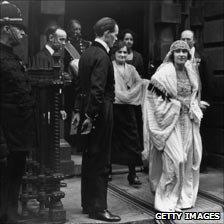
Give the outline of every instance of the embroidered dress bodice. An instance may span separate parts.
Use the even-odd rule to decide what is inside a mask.
[[[177,76],[177,93],[179,100],[180,98],[183,103],[184,101],[184,104],[182,104],[180,112],[180,117],[181,133],[183,141],[184,144],[185,140],[186,134],[185,134],[187,126],[188,126],[188,121],[187,123],[189,108],[191,96],[191,86],[190,81],[187,76],[184,78],[178,78]]]
[[[190,81],[187,76],[184,78],[178,78],[177,76],[177,92],[178,98],[182,101],[183,101],[188,107],[190,103],[191,95],[192,91]],[[183,105],[182,108],[183,112],[188,112],[188,108],[187,107]]]

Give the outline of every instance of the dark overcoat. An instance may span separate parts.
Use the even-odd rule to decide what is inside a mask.
[[[42,49],[37,53],[35,57],[36,61],[36,64],[41,67],[44,68],[52,68],[54,64],[54,61],[52,56],[46,47],[42,47],[44,48]]]
[[[31,94],[31,88],[25,68],[20,59],[13,53],[13,49],[5,45],[0,44],[1,51],[0,58],[0,94],[1,116],[1,126],[4,133],[9,151],[26,151],[30,149],[34,142],[34,116],[33,112],[34,104],[34,100]]]
[[[201,85],[201,99],[207,101],[211,103],[212,93],[212,92],[214,89],[213,85],[212,72],[212,68],[211,61],[209,58],[209,56],[204,53],[204,52],[197,49],[195,50],[195,54],[194,56],[198,64],[198,68],[200,77]]]
[[[113,66],[105,48],[99,42],[95,42],[81,56],[79,64],[79,71],[78,75],[80,84],[79,86],[78,95],[82,94],[84,97],[82,113],[83,113],[92,118],[94,128],[87,137],[86,145],[83,153],[82,168],[82,207],[91,210],[103,210],[107,208],[107,188],[109,168],[111,148],[111,142],[113,122],[113,112],[114,90],[114,75]],[[80,105],[80,100],[77,100],[76,105]]]
[[[210,58],[209,60],[209,55],[206,55],[205,52],[201,51],[197,48],[195,48],[195,54],[194,56],[196,61],[198,65],[198,69],[200,78],[201,86],[201,100],[203,100],[208,101],[211,105],[211,106],[207,108],[203,115],[203,119],[201,124],[200,131],[202,139],[202,149],[203,147],[202,159],[200,169],[202,170],[206,169],[207,164],[208,150],[209,150],[208,145],[206,142],[207,137],[208,129],[207,125],[211,115],[211,112],[214,108],[212,104],[212,96],[214,91],[214,84],[212,72],[212,66]]]

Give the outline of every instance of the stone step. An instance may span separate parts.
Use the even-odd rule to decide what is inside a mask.
[[[74,162],[74,175],[76,176],[80,176],[81,174],[81,168],[82,156],[80,155],[72,155],[71,158]]]
[[[71,160],[71,147],[68,142],[63,139],[60,139],[60,159],[63,160]]]
[[[71,160],[71,149],[69,148],[64,147],[60,147],[60,159],[63,160]]]
[[[66,179],[67,178],[75,175],[75,164],[73,160],[71,158],[71,148],[67,141],[63,139],[60,139],[60,163],[61,171],[64,175]]]
[[[74,161],[70,160],[61,160],[60,163],[61,168],[61,172],[64,174],[65,178],[67,178],[71,177],[75,175],[75,166]]]

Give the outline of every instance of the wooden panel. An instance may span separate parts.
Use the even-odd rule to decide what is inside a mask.
[[[203,139],[204,143],[203,146],[205,147],[207,152],[210,153],[215,153],[219,154],[224,155],[224,146],[223,141],[224,131],[223,129],[219,129],[211,128],[210,129],[206,129],[202,141]]]
[[[224,37],[224,28],[223,30],[224,24],[224,20],[215,20],[213,21],[205,22],[204,27],[204,43],[210,43],[219,42],[223,41]]]
[[[159,11],[155,13],[156,17],[155,18],[156,23],[180,23],[181,15],[181,6],[179,4],[175,4],[163,3],[159,5],[157,10]]]
[[[213,83],[214,87],[213,96],[217,98],[223,98],[224,94],[224,76],[214,76]]]
[[[171,26],[167,26],[162,28],[161,28],[159,36],[159,41],[163,43],[165,43],[165,42],[169,44],[170,45],[172,44],[174,40],[172,27]]]
[[[224,2],[221,0],[216,0],[210,1],[212,0],[207,0],[205,4],[205,6],[204,13],[206,17],[214,16],[223,14],[224,10]]]
[[[41,3],[41,13],[44,14],[62,15],[65,13],[65,0],[42,0]]]
[[[164,42],[166,43],[161,43],[161,49],[160,47],[161,51],[161,59],[163,60],[165,57],[170,48],[171,43]]]
[[[224,58],[224,47],[217,47],[215,48],[209,48],[205,49],[205,53],[209,56],[209,58],[211,61],[212,67],[213,65],[214,70],[224,70],[224,62],[223,64]]]
[[[203,25],[203,21],[202,8],[196,7],[191,7],[190,10],[190,25],[191,27],[196,26],[201,26]]]
[[[156,54],[158,58],[157,59],[161,61],[163,61],[164,58],[169,50],[170,46],[172,43],[173,42],[158,41],[157,42],[155,47],[156,51]]]
[[[203,126],[211,128],[224,128],[224,121],[223,117],[224,111],[224,103],[222,102],[217,103],[213,102],[211,102],[211,106],[204,112],[204,116],[202,121],[203,125]]]
[[[28,30],[29,36],[28,40],[29,52],[29,57],[33,57],[40,49],[39,47],[40,29],[41,24],[40,19],[41,19],[40,10],[40,6],[41,2],[39,1],[33,1],[33,0],[30,2],[29,13],[29,25]]]

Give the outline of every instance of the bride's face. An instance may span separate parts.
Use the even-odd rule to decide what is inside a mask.
[[[173,54],[174,54],[174,63],[176,64],[180,64],[178,65],[182,64],[185,64],[186,60],[187,62],[188,56],[188,51],[185,49],[178,49],[176,50],[175,50]]]
[[[119,49],[119,50],[115,52],[115,58],[116,62],[120,64],[124,64],[126,60],[128,52],[127,53],[127,48],[125,45],[124,47]]]

